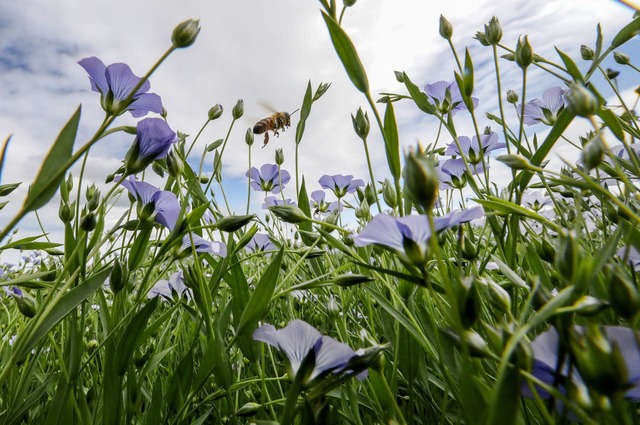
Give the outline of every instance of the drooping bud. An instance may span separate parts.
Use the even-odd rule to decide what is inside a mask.
[[[11,290],[11,294],[15,300],[19,311],[26,317],[30,318],[34,317],[37,311],[38,307],[35,299],[18,288],[14,286]]]
[[[583,60],[593,60],[595,56],[595,53],[593,49],[585,45],[581,45],[580,50],[581,56]]]
[[[497,45],[500,41],[502,37],[503,33],[501,26],[497,17],[493,16],[489,23],[485,25],[485,31],[484,33],[486,41],[489,45]]]
[[[608,79],[613,80],[619,76],[620,72],[616,70],[609,68],[606,69],[606,74]]]
[[[442,15],[440,15],[439,24],[439,33],[442,38],[449,40],[451,39],[453,32],[453,28],[450,22]]]
[[[208,119],[211,121],[218,119],[222,114],[223,113],[223,109],[222,105],[218,104],[217,104],[208,110]]]
[[[528,39],[528,36],[524,36],[519,38],[516,45],[515,54],[515,61],[522,69],[526,69],[533,61],[534,54],[531,46]]]
[[[176,48],[183,48],[191,46],[195,41],[200,31],[199,20],[189,19],[177,25],[172,34],[171,40],[173,44]]]
[[[627,54],[622,53],[618,52],[614,52],[613,55],[615,62],[622,65],[629,65],[630,63],[630,56]]]
[[[430,160],[411,150],[406,157],[405,164],[405,182],[407,190],[407,194],[413,203],[421,207],[426,211],[430,211],[434,204],[437,198],[439,184],[436,170]]]
[[[516,104],[518,102],[519,98],[518,94],[513,90],[508,90],[507,93],[507,101],[512,104]]]
[[[289,223],[296,224],[304,222],[310,220],[304,213],[301,209],[294,205],[277,205],[273,206],[270,206],[269,209],[275,215],[282,220]]]
[[[570,86],[570,91],[565,96],[567,101],[569,110],[578,116],[587,117],[594,115],[596,113],[598,106],[598,101],[594,94],[586,87],[582,84],[574,81]]]
[[[244,113],[244,104],[242,99],[239,99],[232,109],[232,116],[234,120],[236,120],[242,117]]]

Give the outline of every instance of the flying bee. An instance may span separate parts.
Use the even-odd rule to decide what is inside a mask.
[[[261,134],[265,132],[263,148],[266,146],[269,141],[269,131],[273,131],[275,136],[279,136],[279,131],[283,131],[291,125],[291,115],[292,115],[299,110],[297,109],[291,113],[285,112],[277,112],[270,116],[259,121],[253,126],[253,134]]]

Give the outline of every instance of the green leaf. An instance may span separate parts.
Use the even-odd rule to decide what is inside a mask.
[[[112,268],[107,268],[95,274],[76,287],[70,290],[40,317],[34,330],[30,335],[26,334],[28,338],[23,345],[19,340],[16,346],[20,348],[17,357],[20,362],[47,334],[53,328],[74,309],[100,288],[106,279],[110,274]]]
[[[468,48],[465,51],[465,62],[464,67],[463,78],[464,86],[462,87],[464,90],[464,96],[470,98],[474,90],[474,71],[473,64]]]
[[[540,166],[555,144],[564,133],[566,129],[576,116],[567,109],[566,107],[558,117],[553,127],[540,147],[530,159],[531,165]],[[525,170],[519,175],[518,182],[521,191],[524,191],[533,176],[533,172]]]
[[[612,111],[607,108],[600,108],[597,114],[604,122],[611,131],[616,137],[619,141],[624,141],[624,132],[622,127],[620,118]]]
[[[359,58],[356,50],[352,42],[344,31],[333,18],[324,12],[322,12],[322,16],[327,26],[334,47],[349,77],[356,88],[363,93],[368,93],[369,89],[368,80],[363,66]]]
[[[567,55],[556,47],[555,49],[563,62],[566,68],[566,70],[573,79],[577,81],[584,82],[584,78],[581,73],[579,69],[573,60]]]
[[[309,81],[305,93],[302,105],[300,112],[300,120],[305,121],[309,116],[311,108],[313,101],[312,89],[310,80]]]
[[[117,346],[115,362],[115,368],[116,372],[119,376],[123,376],[126,371],[133,353],[135,350],[144,341],[140,337],[151,315],[157,306],[159,301],[159,297],[155,297],[144,306],[132,319],[125,330]]]
[[[385,111],[384,120],[385,144],[385,148],[388,164],[392,175],[396,180],[399,179],[401,170],[400,165],[399,142],[398,130],[392,101],[388,103]]]
[[[5,140],[2,146],[2,150],[0,152],[0,182],[1,180],[1,176],[6,156],[6,154],[12,135],[9,135]]]
[[[22,209],[26,212],[33,211],[43,206],[54,196],[64,177],[65,172],[64,168],[71,157],[80,119],[81,111],[81,107],[79,107],[64,127],[44,160],[36,178],[30,189]]]
[[[0,185],[0,197],[3,197],[8,195],[13,192],[16,188],[20,186],[20,181],[19,183],[15,183]]]
[[[283,258],[284,248],[281,248],[271,263],[265,271],[257,285],[255,290],[245,307],[237,327],[237,337],[246,336],[255,329],[257,323],[265,314],[270,304],[277,282]]]
[[[619,31],[617,35],[614,38],[611,43],[610,49],[614,49],[620,46],[628,41],[632,38],[640,33],[640,19],[636,18]]]
[[[435,115],[436,111],[435,106],[430,103],[427,95],[422,91],[413,83],[405,72],[402,73],[403,80],[408,91],[411,97],[414,101],[416,105],[421,110],[426,113],[431,115]]]
[[[601,26],[598,22],[596,31],[597,33],[596,42],[596,46],[594,54],[594,60],[596,60],[599,58],[602,51],[603,43],[603,38]]]
[[[493,392],[493,399],[490,405],[490,420],[485,423],[497,425],[510,425],[518,423],[520,407],[521,381],[519,371],[512,366],[507,366],[508,370],[504,379],[500,381],[498,387]]]
[[[34,250],[47,249],[57,247],[62,245],[58,243],[48,242],[37,242],[35,241],[45,235],[38,235],[24,238],[11,242],[1,247],[0,246],[0,250],[11,249],[11,248],[21,250]]]
[[[151,403],[147,412],[145,424],[150,425],[155,425],[161,422],[161,411],[163,400],[162,380],[162,376],[159,376],[156,380],[154,385],[151,399]]]
[[[475,199],[476,202],[489,209],[512,215],[514,214],[535,220],[555,231],[559,230],[558,225],[552,222],[543,216],[535,212],[517,204],[492,196],[487,196],[487,199]]]
[[[128,262],[128,269],[133,272],[142,262],[146,257],[146,253],[149,240],[151,235],[152,227],[144,227],[140,232],[132,245],[129,253]]]

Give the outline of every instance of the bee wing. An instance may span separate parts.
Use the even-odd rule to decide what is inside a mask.
[[[257,102],[260,106],[271,113],[275,113],[274,114],[279,112],[275,107],[268,102],[264,100],[262,100]]]

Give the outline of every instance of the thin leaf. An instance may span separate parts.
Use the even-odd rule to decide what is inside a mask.
[[[413,83],[405,72],[402,73],[402,78],[409,93],[418,108],[427,114],[434,115],[436,112],[435,106],[430,103],[427,95],[422,91]]]
[[[107,268],[95,274],[76,287],[67,292],[53,307],[40,318],[37,326],[24,344],[18,344],[21,348],[17,356],[18,360],[22,360],[47,334],[53,328],[74,309],[100,288],[106,279],[110,274],[112,268]]]
[[[34,182],[31,186],[23,207],[24,212],[33,211],[43,206],[53,197],[64,178],[64,173],[60,173],[60,171],[71,157],[80,119],[81,111],[81,107],[79,107],[67,123],[63,128],[46,157]],[[57,178],[54,177],[59,174]]]
[[[143,341],[141,336],[151,315],[157,306],[159,301],[159,297],[155,297],[144,306],[132,319],[125,330],[117,346],[115,362],[115,368],[116,372],[119,376],[123,376],[126,371],[133,353],[140,345]]]
[[[622,127],[620,118],[612,111],[607,108],[602,108],[596,113],[604,122],[610,130],[616,137],[619,141],[624,141],[624,132]]]
[[[2,149],[0,152],[0,182],[1,180],[2,172],[6,155],[6,154],[12,135],[9,135],[5,140],[3,144]]]
[[[574,80],[584,82],[584,78],[579,69],[573,60],[567,55],[556,47],[556,51],[560,57],[564,64],[568,73],[572,76]]]
[[[385,112],[384,119],[385,145],[385,149],[388,163],[392,176],[397,180],[400,176],[401,169],[400,166],[399,141],[398,130],[392,101],[388,103]]]
[[[363,93],[368,93],[369,89],[368,80],[363,66],[359,58],[356,50],[352,42],[344,31],[333,18],[324,12],[322,12],[322,16],[327,26],[334,47],[349,77],[356,88]]]
[[[628,41],[632,38],[640,33],[640,19],[634,19],[617,33],[611,43],[610,49],[614,49],[617,48]]]

